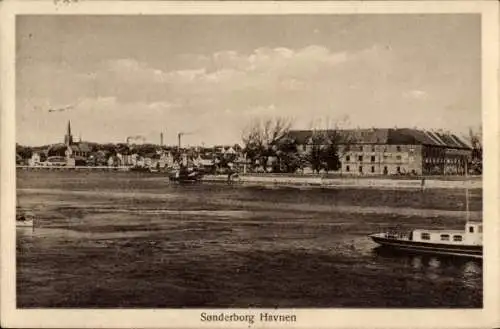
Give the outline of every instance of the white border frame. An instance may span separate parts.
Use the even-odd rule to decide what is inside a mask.
[[[16,309],[15,296],[15,205],[16,170],[15,159],[15,16],[21,14],[117,15],[209,14],[350,14],[451,13],[477,13],[482,15],[482,91],[484,152],[483,205],[485,249],[483,271],[484,275],[483,294],[484,308],[472,310],[386,309],[302,309],[291,310],[297,317],[297,322],[285,324],[266,323],[265,327],[316,328],[374,328],[491,328],[500,326],[500,317],[497,313],[500,308],[499,243],[499,157],[498,74],[499,26],[498,3],[494,1],[435,1],[381,2],[377,1],[361,2],[348,1],[342,2],[170,2],[139,1],[81,1],[70,3],[46,1],[6,1],[0,3],[1,45],[1,85],[2,89],[1,126],[0,205],[1,217],[1,327],[97,328],[119,328],[123,327],[148,328],[170,327],[179,328],[195,328],[248,327],[247,323],[200,322],[201,309],[178,310],[148,309],[113,310],[68,309],[64,310],[22,310]],[[246,314],[258,314],[262,309],[238,310]],[[252,327],[261,327],[257,321]]]

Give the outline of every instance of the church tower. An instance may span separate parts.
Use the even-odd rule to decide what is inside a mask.
[[[67,131],[64,140],[65,145],[67,145],[68,146],[73,144],[73,137],[71,131],[71,127],[70,122],[68,119]]]

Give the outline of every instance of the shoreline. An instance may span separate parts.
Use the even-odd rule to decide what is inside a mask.
[[[271,173],[263,174],[251,174],[240,174],[230,182],[234,184],[242,184],[250,186],[274,186],[278,187],[283,186],[289,187],[310,188],[316,187],[323,188],[367,188],[390,189],[407,189],[420,190],[440,188],[441,189],[482,189],[482,176],[419,176],[415,177],[399,176],[335,176],[335,174],[323,175],[305,175],[275,174]],[[145,172],[131,171],[129,167],[39,167],[17,166],[17,171],[40,171],[55,172],[59,171],[84,172],[102,172],[102,171],[119,173],[142,174],[150,176],[167,176],[168,172]],[[201,180],[202,182],[213,183],[228,183],[228,177],[225,173],[216,175],[204,175]],[[422,178],[426,178],[423,186],[422,184]]]
[[[367,188],[390,189],[432,189],[436,188],[455,189],[465,188],[474,189],[482,189],[482,179],[466,180],[443,180],[426,178],[424,186],[423,187],[421,179],[402,179],[366,177],[361,178],[351,177],[332,178],[318,177],[308,177],[300,176],[296,177],[288,176],[270,176],[248,175],[241,175],[237,178],[232,180],[232,183],[238,183],[248,185],[267,186],[308,187],[337,188]],[[207,175],[202,178],[202,182],[212,182],[227,183],[227,175]]]

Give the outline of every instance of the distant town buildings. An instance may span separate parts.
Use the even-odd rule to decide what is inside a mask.
[[[298,157],[306,158],[318,140],[325,142],[324,139],[315,139],[315,135],[331,136],[333,131],[338,138],[333,151],[338,163],[334,172],[344,175],[464,175],[472,162],[472,148],[454,134],[449,133],[403,128],[386,129],[372,128],[329,131],[325,130],[292,130],[285,136],[295,144]],[[268,157],[269,164],[263,166],[260,158],[251,163],[240,145],[220,145],[212,147],[196,147],[182,148],[170,146],[147,144],[139,137],[139,144],[131,143],[135,138],[128,137],[127,143],[109,144],[99,144],[80,141],[74,141],[71,129],[71,124],[68,120],[63,142],[51,145],[42,151],[32,152],[29,159],[23,158],[18,152],[16,159],[17,164],[24,163],[33,166],[94,166],[144,168],[160,170],[177,167],[181,165],[203,168],[207,172],[222,172],[234,166],[238,170],[246,172],[248,168],[259,172],[275,170],[271,163],[277,159],[276,155]],[[311,171],[311,165],[306,164],[300,171],[306,173]]]
[[[87,166],[126,167],[148,168],[159,170],[177,167],[181,164],[191,166],[203,167],[207,172],[217,170],[219,164],[226,166],[224,159],[231,161],[237,161],[242,150],[239,145],[227,146],[222,145],[211,148],[203,147],[180,148],[176,146],[170,147],[163,145],[163,136],[160,137],[160,145],[147,144],[142,136],[128,136],[126,143],[112,144],[98,144],[74,140],[71,128],[71,122],[68,122],[64,136],[64,143],[52,144],[45,149],[32,152],[31,156],[26,162],[30,167],[49,166],[62,166],[66,167]],[[21,164],[25,161],[20,154],[16,154],[16,163]]]

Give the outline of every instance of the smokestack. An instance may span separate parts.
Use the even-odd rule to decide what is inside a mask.
[[[161,132],[160,135],[160,146],[163,146],[163,132]]]

